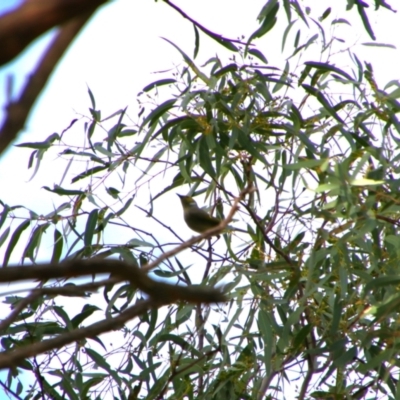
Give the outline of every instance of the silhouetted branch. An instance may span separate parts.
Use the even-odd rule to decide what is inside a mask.
[[[38,279],[43,280],[83,276],[109,273],[120,278],[120,280],[127,280],[135,287],[147,294],[154,300],[165,304],[177,301],[186,301],[194,303],[203,302],[220,302],[225,300],[225,296],[217,289],[195,286],[186,287],[169,284],[162,282],[155,281],[148,276],[144,269],[122,261],[113,259],[102,260],[94,259],[86,260],[71,260],[63,262],[59,264],[47,264],[27,266],[17,266],[0,269],[0,282],[13,282],[17,281]]]
[[[39,63],[36,69],[31,75],[17,100],[9,103],[6,107],[6,115],[5,120],[0,130],[0,155],[16,137],[19,131],[23,128],[31,109],[47,82],[58,62],[72,41],[93,13],[89,13],[66,24],[58,33]]]
[[[43,0],[27,0],[22,5],[8,13],[0,17],[0,65],[7,63],[19,54],[31,43],[42,34],[59,25],[63,24],[72,19],[88,13],[91,14],[101,5],[109,0],[53,0],[49,1]]]

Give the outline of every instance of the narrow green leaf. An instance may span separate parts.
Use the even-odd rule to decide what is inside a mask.
[[[102,310],[96,306],[89,304],[85,304],[81,312],[73,317],[71,321],[72,327],[75,328],[79,327],[80,324],[86,319],[91,316],[94,312]]]
[[[15,147],[23,147],[35,149],[39,150],[42,149],[47,150],[50,146],[50,144],[46,142],[25,142],[27,143],[23,143],[15,145]]]
[[[309,61],[304,63],[306,65],[321,71],[324,72],[334,72],[341,75],[350,81],[353,81],[353,78],[348,74],[344,71],[334,66],[327,63]]]
[[[363,178],[359,178],[361,179],[355,179],[350,182],[351,185],[354,186],[366,186],[377,185],[381,185],[385,183],[385,181],[383,180],[375,180]]]
[[[298,0],[292,0],[291,3],[291,7],[292,5],[295,9],[297,13],[303,21],[307,27],[309,27],[307,19],[300,4],[299,4]]]
[[[320,18],[320,21],[322,21],[328,17],[330,15],[331,11],[331,7],[328,7],[324,12]]]
[[[118,199],[119,197],[119,195],[120,191],[115,188],[111,187],[106,187],[106,191],[109,195],[115,199]]]
[[[2,246],[8,237],[10,231],[10,227],[7,227],[1,235],[0,238],[0,247]]]
[[[290,0],[283,0],[285,12],[287,17],[288,22],[291,23],[292,19],[291,16],[291,7]]]
[[[110,367],[110,366],[106,361],[104,357],[92,349],[88,347],[85,347],[86,352],[89,356],[95,363],[98,366],[104,369],[114,378],[117,383],[117,384],[121,384],[121,380],[120,378],[114,369]]]
[[[370,42],[364,42],[366,43],[362,43],[362,45],[370,47],[381,47],[386,48],[397,49],[395,45],[382,43]]]
[[[91,102],[92,108],[95,109],[96,107],[95,99],[92,92],[88,86],[88,92]]]
[[[233,72],[238,70],[238,68],[237,64],[233,63],[230,64],[214,72],[213,75],[217,77],[223,76],[225,74],[229,72]]]
[[[162,334],[158,338],[157,343],[166,342],[172,341],[174,343],[181,347],[183,350],[188,351],[188,350],[193,351],[193,352],[195,356],[199,356],[202,354],[190,344],[181,337],[173,334]],[[156,344],[155,342],[154,345]]]
[[[199,43],[200,39],[199,32],[195,24],[193,24],[194,31],[195,35],[195,42],[193,58],[195,59],[197,57],[199,49]]]
[[[116,135],[119,137],[123,137],[132,136],[136,134],[137,134],[138,131],[133,129],[123,129]]]
[[[15,147],[22,147],[31,148],[39,150],[47,150],[55,140],[60,140],[60,136],[56,133],[55,133],[51,135],[44,141],[42,142],[28,142],[20,144],[15,145]]]
[[[275,93],[281,89],[286,83],[287,85],[287,79],[289,72],[289,67],[290,69],[289,63],[290,62],[286,61],[284,70],[282,72],[279,82],[277,82],[272,90],[273,93]]]
[[[392,275],[388,276],[383,276],[372,279],[365,285],[364,294],[364,296],[368,294],[370,291],[383,287],[392,285],[396,285],[400,284],[400,277],[395,275]],[[396,241],[395,246],[398,247],[400,241]]]
[[[46,219],[53,218],[59,215],[60,212],[64,210],[72,208],[71,207],[71,203],[69,202],[64,202],[53,211],[50,213],[45,215],[45,217]],[[57,221],[52,221],[55,222]]]
[[[142,129],[147,123],[149,127],[150,126],[154,124],[164,113],[165,115],[167,111],[173,107],[176,101],[176,99],[171,99],[164,102],[153,110],[145,119],[142,124],[141,127]]]
[[[291,21],[285,29],[282,39],[282,45],[281,50],[283,53],[287,38],[287,37],[290,31],[293,26],[297,21],[298,20],[293,20],[295,21]],[[298,45],[294,46],[297,47],[297,46]]]
[[[335,19],[332,21],[332,25],[337,24],[346,24],[350,26],[352,25],[347,21],[348,20],[341,18],[337,18],[339,19]]]
[[[298,83],[299,87],[301,85],[309,74],[311,70],[311,67],[306,65],[300,76]]]
[[[167,79],[162,79],[151,83],[143,88],[143,92],[147,92],[157,87],[170,84],[176,83],[176,80],[174,79],[169,78]]]
[[[13,234],[8,245],[4,258],[2,267],[7,267],[9,260],[13,250],[15,247],[22,233],[25,229],[27,229],[30,224],[30,220],[25,220],[27,221],[22,222],[16,229]]]
[[[330,337],[334,337],[340,333],[339,330],[338,332],[340,322],[343,312],[343,302],[342,302],[340,294],[335,295],[335,299],[333,307],[332,318],[330,330]],[[345,295],[345,293],[342,294]]]
[[[149,339],[152,335],[155,329],[158,317],[158,311],[156,308],[152,308],[154,309],[149,310],[147,314],[150,318],[148,324],[149,326],[147,331],[145,335],[145,341],[149,340]]]
[[[398,311],[400,307],[400,296],[399,294],[395,294],[387,298],[383,303],[376,306],[371,307],[371,309],[369,313],[375,316],[376,320],[378,320],[382,318],[384,318],[395,312],[397,314]]]
[[[122,208],[115,213],[116,216],[121,216],[129,207],[134,199],[134,197],[133,197],[129,199],[128,200]]]
[[[366,13],[364,7],[368,5],[364,5],[366,4],[360,1],[357,1],[357,6],[358,12],[360,16],[365,28],[367,32],[373,40],[376,40],[376,38],[373,31]]]
[[[350,349],[343,353],[338,357],[333,360],[334,365],[339,368],[343,368],[344,367],[348,364],[354,361],[354,360],[357,356],[358,351],[356,346],[352,346]]]
[[[133,247],[153,247],[155,246],[151,243],[147,242],[137,239],[132,239],[127,242],[127,244],[128,246]]]
[[[169,43],[178,50],[188,65],[199,78],[203,80],[203,82],[207,84],[207,85],[211,84],[209,79],[205,74],[201,72],[191,59],[176,45],[171,41],[165,38],[162,38]]]
[[[290,57],[291,58],[304,49],[307,49],[310,45],[314,43],[319,36],[317,32],[316,34],[311,37],[307,42],[299,47],[298,46]]]
[[[307,325],[303,327],[302,327],[299,332],[296,333],[293,339],[293,346],[296,350],[297,349],[301,348],[302,346],[306,347],[307,343],[306,341],[307,337],[312,330],[312,325]]]
[[[109,167],[109,165],[105,165],[107,166],[99,166],[91,168],[76,176],[71,180],[71,183],[74,183],[89,176],[96,174],[98,172],[103,171]]]
[[[93,209],[90,213],[88,217],[85,229],[84,236],[84,242],[85,246],[91,246],[94,233],[97,223],[98,217],[98,213],[99,213],[98,209]]]
[[[61,318],[64,323],[66,328],[69,330],[72,328],[71,321],[68,314],[64,309],[63,307],[57,306],[53,306],[53,311]]]
[[[268,64],[268,62],[266,58],[261,51],[260,51],[256,49],[250,49],[249,48],[248,53],[256,57],[260,60],[266,64]]]
[[[191,129],[196,128],[200,130],[201,126],[191,117],[185,116],[181,116],[183,117],[178,117],[167,121],[159,130],[155,132],[151,139],[152,140],[154,140],[160,133],[163,134],[164,140],[166,141],[170,141],[168,137],[164,136],[168,131],[171,128],[179,126],[181,130],[182,129]]]
[[[57,185],[54,185],[54,189],[50,189],[49,187],[45,186],[43,188],[48,191],[61,195],[73,196],[76,195],[84,195],[85,193],[85,192],[77,190],[70,190],[64,189],[61,187]]]
[[[252,33],[247,43],[247,46],[254,38],[259,38],[263,36],[273,28],[277,20],[276,16],[279,9],[279,3],[275,0],[269,0],[267,4],[264,7],[265,11],[262,10],[261,13],[263,13],[263,21],[260,27],[256,31]]]
[[[325,97],[321,91],[311,86],[306,84],[302,84],[302,87],[309,93],[316,97],[317,99],[323,106],[328,112],[328,113],[341,123],[344,124],[344,122],[339,116],[329,102]]]
[[[47,224],[40,225],[36,227],[36,228],[31,235],[30,239],[23,253],[23,258],[28,258],[32,261],[34,261],[35,257],[35,253],[36,249],[38,249],[40,245],[42,235],[47,229],[50,225],[50,223],[45,223]]]
[[[58,263],[60,260],[63,248],[63,237],[61,233],[56,229],[54,231],[54,239],[53,252],[51,260],[51,263]]]
[[[273,344],[273,335],[269,320],[266,311],[260,308],[258,313],[258,317],[257,322],[259,331],[263,339],[264,345],[264,355],[263,359],[265,368],[268,375],[271,373],[271,363]]]
[[[204,136],[199,140],[198,145],[198,154],[200,166],[204,169],[204,171],[212,177],[215,177],[215,172],[211,161],[210,154],[210,150],[205,137]]]
[[[0,230],[6,220],[9,212],[10,211],[10,207],[6,204],[4,204],[0,219]]]

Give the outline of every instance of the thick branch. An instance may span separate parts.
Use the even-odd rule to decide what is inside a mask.
[[[0,269],[0,282],[9,282],[34,279],[48,280],[56,278],[81,276],[99,273],[111,273],[116,277],[128,281],[134,286],[146,293],[150,297],[148,301],[140,302],[123,312],[117,317],[100,321],[85,328],[77,329],[54,338],[21,348],[0,354],[0,369],[16,366],[23,360],[82,339],[88,337],[95,337],[102,333],[117,329],[127,321],[141,314],[151,307],[159,307],[180,300],[196,303],[206,302],[206,303],[226,301],[226,296],[217,289],[198,286],[183,287],[155,281],[148,276],[147,272],[169,257],[199,241],[223,231],[231,220],[238,208],[238,204],[254,188],[248,187],[236,198],[228,216],[216,227],[184,243],[171,251],[164,254],[156,260],[142,268],[117,260],[102,259],[76,260],[71,260],[58,264],[52,264],[15,267],[4,268]],[[33,292],[6,320],[5,326],[12,322],[17,314],[38,295]]]
[[[7,112],[4,123],[0,130],[0,155],[16,137],[18,133],[24,126],[30,111],[36,100],[46,84],[56,65],[72,41],[80,30],[85,24],[92,14],[88,13],[70,22],[61,29],[49,47],[36,69],[31,75],[22,91],[18,100],[10,103],[7,107]]]
[[[18,8],[4,15],[0,19],[0,65],[7,63],[23,51],[28,45],[45,32],[56,26],[63,24],[69,20],[87,13],[93,13],[96,8],[109,0],[50,0],[27,0]]]
[[[150,296],[152,299],[165,304],[180,301],[187,301],[193,303],[206,302],[208,303],[225,301],[225,297],[220,290],[205,287],[195,286],[178,286],[161,282],[157,282],[150,278],[144,270],[137,267],[118,260],[107,259],[109,260],[88,259],[90,260],[72,260],[64,262],[60,264],[47,264],[31,266],[19,266],[4,268],[0,269],[0,282],[9,282],[38,279],[44,280],[60,278],[83,276],[99,273],[109,273],[128,281],[134,286]]]

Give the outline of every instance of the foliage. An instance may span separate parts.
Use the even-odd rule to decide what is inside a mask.
[[[82,133],[79,122],[39,143],[23,143],[18,146],[33,149],[29,164],[38,169],[47,153],[55,152],[67,161],[66,176],[71,165],[78,167],[69,183],[44,188],[62,199],[56,209],[44,217],[31,212],[13,231],[5,222],[15,218],[20,209],[3,204],[0,243],[5,246],[4,266],[6,267],[25,230],[30,234],[20,260],[36,263],[38,252],[51,232],[53,239],[52,261],[115,257],[142,267],[181,239],[178,231],[167,223],[170,208],[175,219],[182,214],[177,199],[173,206],[168,199],[169,193],[188,193],[209,203],[211,210],[223,218],[236,196],[247,187],[255,188],[240,205],[237,224],[248,233],[228,233],[209,244],[205,243],[162,263],[153,273],[160,278],[188,286],[198,281],[205,286],[223,285],[231,302],[210,307],[181,303],[162,308],[154,307],[113,334],[112,344],[97,336],[53,352],[25,360],[23,364],[9,370],[7,384],[21,397],[26,370],[36,379],[25,398],[222,399],[328,398],[335,399],[387,398],[398,399],[400,298],[398,257],[399,167],[400,123],[398,119],[400,90],[398,82],[391,82],[382,90],[375,81],[372,64],[362,64],[355,54],[348,53],[352,68],[339,68],[333,59],[306,62],[297,68],[290,58],[283,68],[268,65],[264,55],[254,47],[243,46],[227,63],[214,56],[200,67],[174,43],[185,63],[170,76],[147,85],[139,98],[141,109],[136,123],[122,109],[103,119],[90,90],[91,108]],[[9,351],[71,331],[100,313],[100,296],[82,299],[81,311],[71,312],[60,299],[47,295],[33,301],[2,334],[2,347]],[[129,284],[105,286],[103,293],[105,318],[114,316],[143,296]],[[327,15],[317,25],[322,30],[301,45],[298,33],[291,56],[304,55],[312,44],[319,44],[321,53],[331,48],[335,38],[328,38],[322,25]],[[264,22],[248,41],[271,31],[279,1],[268,1],[261,14]],[[297,2],[282,1],[287,15],[295,11],[306,24],[309,20]],[[126,215],[140,211],[150,219],[147,224]],[[15,308],[24,299],[15,294],[4,299]],[[294,24],[289,24],[282,39],[283,46]],[[363,2],[350,2],[361,11]],[[61,285],[64,281],[50,281],[49,285]],[[81,145],[74,143],[78,135],[83,141]]]

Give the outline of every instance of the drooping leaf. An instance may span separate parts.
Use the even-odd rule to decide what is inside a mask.
[[[353,81],[352,77],[344,71],[338,68],[327,63],[316,62],[312,61],[310,61],[303,63],[306,65],[321,71],[324,72],[334,72],[339,74],[346,78],[347,80],[352,81]]]
[[[22,233],[25,229],[27,229],[30,224],[30,220],[26,220],[21,223],[15,230],[11,237],[6,251],[4,257],[3,263],[3,267],[7,267],[10,258],[13,251],[19,240]]]
[[[262,37],[273,28],[277,20],[277,15],[279,8],[279,2],[276,0],[269,0],[265,6],[264,6],[262,11],[261,11],[259,19],[263,19],[261,25],[256,31],[254,31],[251,35],[247,43],[248,46],[253,39]]]
[[[169,43],[178,50],[184,59],[187,64],[193,71],[202,81],[208,85],[210,84],[210,81],[208,77],[203,73],[200,70],[194,63],[179,47],[169,40],[165,38],[162,38]]]
[[[93,237],[95,229],[97,224],[99,212],[98,209],[93,209],[88,216],[85,229],[84,236],[84,242],[85,246],[90,247],[92,244]]]
[[[323,105],[324,109],[332,116],[341,123],[344,124],[344,122],[339,116],[329,102],[329,100],[325,97],[321,91],[311,86],[306,84],[302,84],[302,87],[310,94],[311,94],[317,98],[319,102]]]
[[[174,79],[169,78],[167,79],[163,79],[153,82],[142,89],[143,91],[144,92],[148,92],[153,89],[164,85],[174,84],[177,81]]]

